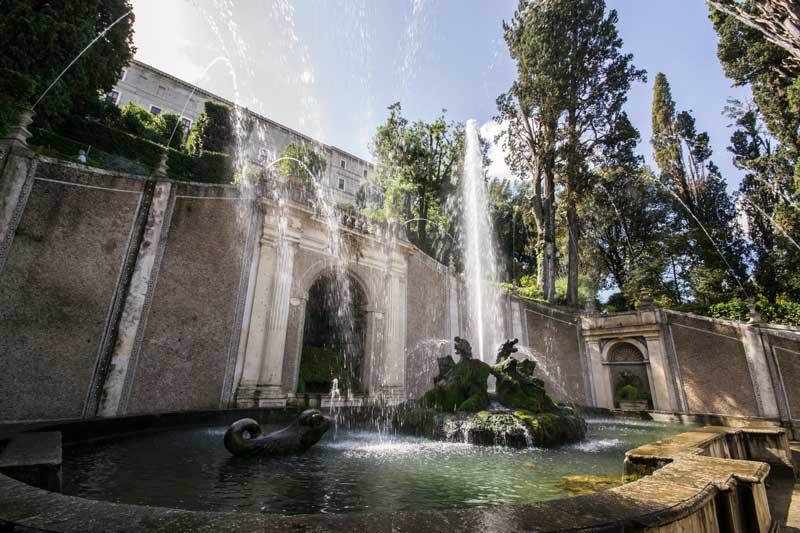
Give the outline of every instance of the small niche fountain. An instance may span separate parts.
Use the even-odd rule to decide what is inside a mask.
[[[537,363],[528,359],[519,362],[515,357],[517,339],[506,341],[500,346],[495,364],[491,365],[472,357],[472,348],[467,340],[455,337],[455,350],[460,359],[457,363],[449,354],[438,359],[439,374],[434,378],[434,386],[417,400],[407,402],[399,407],[394,418],[394,426],[399,432],[441,440],[469,443],[479,445],[502,445],[518,448],[531,447],[552,447],[585,439],[587,423],[570,408],[559,406],[546,393],[543,381],[533,376]],[[490,377],[495,378],[495,392],[489,392],[488,382]]]

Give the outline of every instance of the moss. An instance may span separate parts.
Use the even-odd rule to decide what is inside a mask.
[[[535,413],[525,410],[518,410],[513,414],[528,426],[533,440],[536,445],[547,447],[556,446],[565,443],[578,441],[584,438],[587,430],[585,421],[571,412],[566,410],[554,413]]]
[[[546,393],[542,381],[532,377],[534,365],[527,361],[519,362],[509,357],[493,367],[492,373],[497,379],[497,399],[502,405],[512,408],[524,409],[533,412],[548,412],[557,410],[557,406]]]
[[[462,360],[450,369],[445,377],[422,397],[421,401],[422,405],[444,412],[454,412],[458,411],[477,412],[485,409],[489,402],[486,382],[492,370],[489,366],[478,360]]]
[[[587,495],[607,490],[621,485],[623,481],[620,477],[610,476],[601,476],[585,475],[583,476],[566,476],[562,477],[559,485],[569,496],[578,496]]]

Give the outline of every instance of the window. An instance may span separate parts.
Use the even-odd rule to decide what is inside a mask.
[[[338,187],[340,190],[344,190],[345,188],[345,181],[343,178],[339,178],[338,183]]]
[[[363,177],[366,178],[367,178],[368,172],[366,169],[363,172]]]
[[[183,125],[184,129],[185,133],[186,132],[190,131],[192,124],[192,120],[188,118],[182,117],[181,116],[181,121]]]
[[[270,159],[270,150],[266,148],[260,148],[259,152],[258,157],[260,163],[263,163]]]
[[[110,104],[114,104],[115,105],[119,102],[120,94],[119,92],[115,90],[110,90],[106,95],[105,101]]]
[[[342,169],[346,169],[346,162],[345,160],[341,160],[341,167]]]
[[[151,105],[150,108],[150,113],[154,115],[158,115],[162,112],[161,108],[157,107],[158,106]]]
[[[125,81],[127,74],[128,69],[123,67],[120,81]]]

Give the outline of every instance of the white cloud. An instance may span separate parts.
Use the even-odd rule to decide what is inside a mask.
[[[515,179],[505,161],[505,152],[503,149],[502,142],[496,142],[495,137],[504,129],[504,125],[493,121],[489,121],[479,126],[480,135],[490,144],[488,155],[491,161],[487,173],[490,178]]]

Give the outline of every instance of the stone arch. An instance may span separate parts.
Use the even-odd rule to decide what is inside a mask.
[[[652,408],[652,388],[649,362],[646,346],[636,339],[625,338],[609,342],[603,349],[603,359],[609,370],[608,374],[613,395],[613,402],[615,407],[628,408]],[[634,388],[638,391],[638,397],[630,398]]]
[[[309,268],[298,285],[304,304],[303,328],[298,333],[299,347],[296,366],[295,393],[310,395],[328,394],[333,386],[333,378],[337,379],[342,392],[355,393],[367,392],[366,364],[368,344],[368,307],[371,303],[367,283],[349,267],[344,274],[349,285],[350,298],[343,316],[341,307],[342,303],[336,292],[341,279],[329,263],[319,261],[315,268]]]
[[[611,347],[608,352],[607,358],[609,362],[616,362],[620,363],[624,362],[637,363],[642,363],[645,359],[644,355],[640,349],[630,342],[618,342]]]
[[[292,289],[292,297],[306,300],[313,284],[322,276],[329,272],[333,272],[335,267],[332,261],[328,259],[319,259],[311,264],[301,275],[297,277]],[[373,307],[376,305],[376,292],[366,277],[358,269],[353,266],[348,266],[345,273],[353,280],[366,296],[368,306]]]

